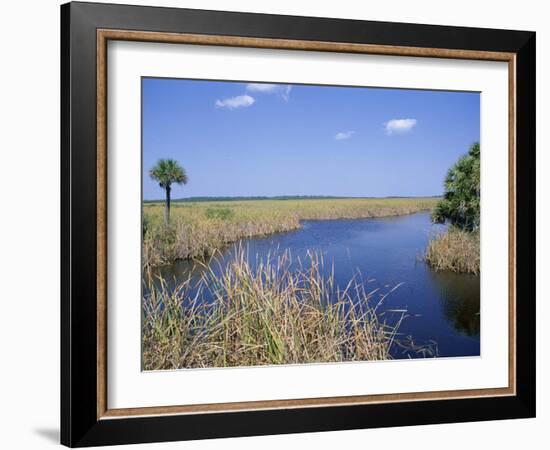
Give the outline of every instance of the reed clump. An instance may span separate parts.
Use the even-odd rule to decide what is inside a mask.
[[[432,238],[429,243],[426,251],[425,258],[427,262],[434,270],[478,274],[480,270],[480,238],[479,231],[469,232],[452,226],[447,232],[438,235]]]
[[[143,304],[142,337],[144,370],[240,366],[326,362],[381,360],[391,359],[390,350],[396,339],[397,330],[402,317],[393,327],[380,320],[377,310],[384,297],[365,290],[365,285],[354,278],[342,290],[335,285],[334,276],[324,274],[322,257],[315,253],[310,253],[306,261],[293,261],[289,251],[250,264],[243,249],[239,249],[221,272],[215,272],[213,263],[205,264],[203,275],[198,284],[187,279],[175,289],[169,289],[165,281],[147,282]]]
[[[176,203],[172,204],[170,225],[164,225],[163,217],[164,205],[160,203],[146,203],[143,207],[143,267],[160,265],[170,263],[178,259],[204,259],[230,244],[243,239],[290,231],[299,228],[301,220],[353,219],[392,216],[409,214],[433,208],[438,200],[433,198],[416,198],[354,199],[314,199],[219,201]]]

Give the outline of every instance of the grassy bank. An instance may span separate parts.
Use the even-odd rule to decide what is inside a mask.
[[[171,222],[167,228],[163,223],[163,203],[143,203],[143,262],[145,266],[169,263],[177,259],[204,258],[227,245],[240,239],[299,229],[300,220],[341,219],[351,219],[403,215],[433,208],[438,200],[433,198],[389,198],[379,199],[371,198],[357,199],[300,199],[278,200],[209,201],[173,203],[171,211]]]
[[[381,304],[380,296],[366,292],[363,284],[353,279],[344,289],[336,288],[333,277],[322,276],[323,258],[312,253],[302,266],[290,268],[293,259],[288,251],[252,268],[245,257],[244,251],[239,251],[223,273],[217,275],[208,270],[195,289],[198,294],[190,295],[191,281],[187,280],[176,289],[168,289],[164,282],[159,286],[147,285],[149,294],[143,298],[142,342],[143,346],[143,370],[150,370],[205,367],[247,366],[253,365],[380,360],[390,359],[390,349],[394,343],[398,324],[391,327],[380,321],[376,308]]]
[[[480,247],[479,232],[468,232],[452,227],[447,232],[437,236],[430,240],[426,252],[425,258],[429,265],[434,269],[440,271],[449,271],[478,274],[480,270]]]

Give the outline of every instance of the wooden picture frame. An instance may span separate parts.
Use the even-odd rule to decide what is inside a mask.
[[[529,32],[359,21],[85,3],[76,2],[61,6],[61,111],[62,173],[61,286],[61,442],[69,446],[84,446],[302,432],[530,417],[535,415],[535,34]],[[137,41],[331,52],[504,61],[509,66],[509,226],[509,383],[507,388],[262,401],[120,409],[109,409],[107,402],[107,326],[106,287],[107,261],[106,182],[108,169],[106,158],[107,134],[106,100],[107,96],[107,44],[109,40]]]

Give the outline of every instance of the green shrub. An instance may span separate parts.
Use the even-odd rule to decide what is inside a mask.
[[[232,209],[228,208],[218,207],[210,207],[206,209],[205,214],[207,218],[212,219],[216,219],[227,220],[233,217],[234,213]]]

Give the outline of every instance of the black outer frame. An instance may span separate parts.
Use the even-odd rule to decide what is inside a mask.
[[[536,408],[535,389],[535,53],[535,32],[319,18],[72,2],[61,6],[61,443],[72,447],[306,432],[534,417]],[[516,237],[517,241],[516,372],[517,396],[474,398],[240,412],[105,419],[97,420],[97,392],[96,181],[96,34],[97,28],[356,43],[505,52],[516,53],[516,182],[517,202]]]

